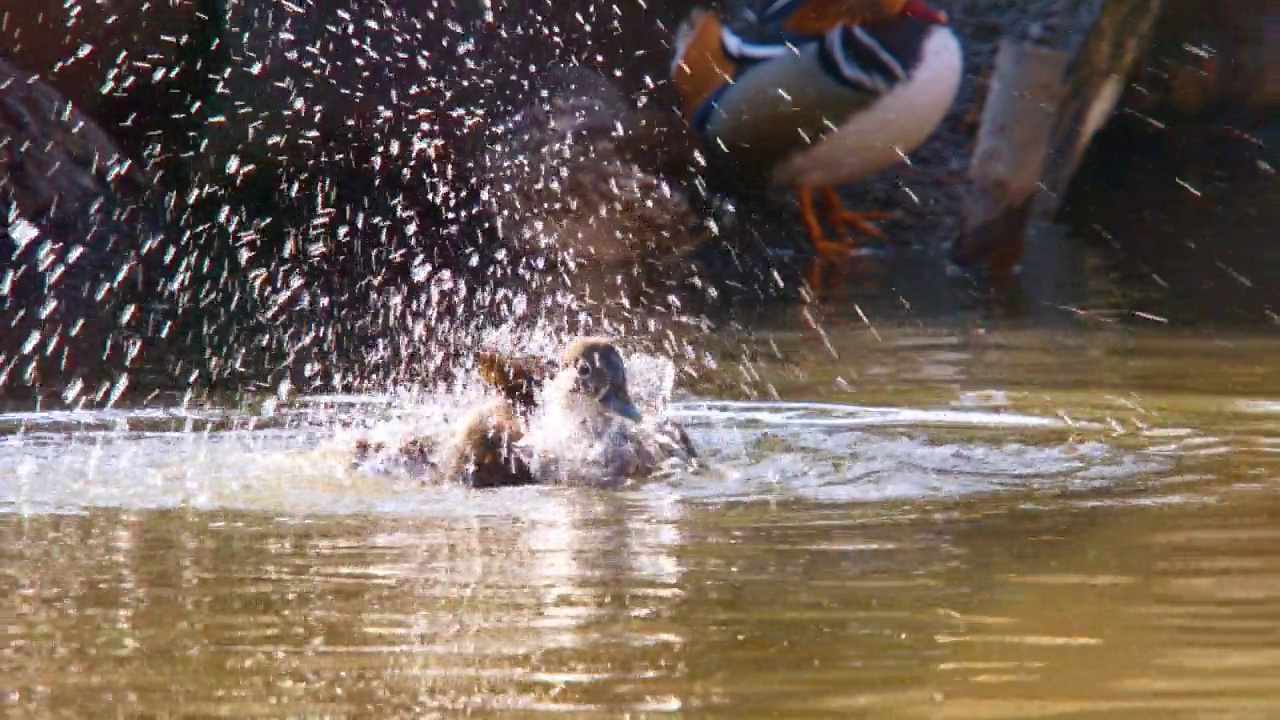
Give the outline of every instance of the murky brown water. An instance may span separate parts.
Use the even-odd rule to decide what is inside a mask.
[[[814,332],[760,333],[751,341],[722,337],[721,367],[676,408],[713,461],[713,471],[620,491],[533,489],[473,493],[351,473],[325,445],[336,402],[259,423],[233,414],[210,432],[183,432],[206,421],[181,412],[0,417],[0,705],[14,717],[371,717],[566,713],[602,717],[681,714],[733,717],[1074,718],[1280,718],[1280,338],[1257,335],[1190,336],[1173,330],[879,329],[878,341],[854,316],[848,328],[827,320],[836,360]],[[750,393],[780,401],[733,402]]]

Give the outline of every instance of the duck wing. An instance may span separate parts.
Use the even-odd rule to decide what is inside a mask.
[[[446,480],[477,488],[489,488],[534,484],[538,481],[531,472],[526,454],[519,444],[524,436],[524,426],[508,401],[498,400],[473,410],[460,424],[459,429],[443,450],[440,464]]]
[[[652,427],[647,439],[650,450],[658,464],[673,458],[686,462],[694,461],[698,456],[688,435],[682,426],[670,419],[662,419],[656,425]]]
[[[523,359],[492,352],[480,352],[477,357],[478,372],[481,378],[500,392],[505,399],[518,411],[526,414],[536,408],[536,395],[551,373],[551,367],[546,363],[531,359]]]

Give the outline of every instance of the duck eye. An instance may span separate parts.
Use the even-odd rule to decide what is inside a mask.
[[[586,362],[584,361],[579,363],[577,367],[577,371],[579,376],[584,378],[588,376],[592,373],[592,367]]]

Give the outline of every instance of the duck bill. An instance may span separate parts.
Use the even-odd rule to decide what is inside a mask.
[[[638,423],[642,421],[642,416],[638,409],[626,394],[611,393],[601,398],[601,402],[609,411]]]
[[[939,24],[946,24],[948,21],[948,17],[945,12],[940,11],[932,7],[922,0],[907,0],[902,9],[900,14],[905,17],[915,18],[924,21]]]

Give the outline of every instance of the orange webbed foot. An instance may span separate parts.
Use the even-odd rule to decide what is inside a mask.
[[[827,213],[827,222],[838,232],[843,233],[848,226],[859,232],[877,238],[883,238],[885,233],[869,221],[895,218],[895,213],[882,211],[857,211],[846,209],[833,188],[823,188],[823,198]],[[849,244],[854,245],[851,240]]]
[[[858,244],[846,231],[851,228],[864,235],[883,239],[884,233],[870,221],[893,218],[895,213],[879,211],[853,211],[845,208],[833,188],[825,187],[821,189],[823,217],[830,228],[843,237],[836,239],[828,237],[815,205],[812,187],[802,186],[797,189],[801,217],[806,227],[815,256],[810,262],[805,273],[805,279],[812,291],[821,293],[838,278],[840,267],[848,260]]]
[[[797,196],[799,201],[801,218],[805,225],[808,233],[811,246],[817,257],[830,260],[847,257],[853,247],[853,243],[848,239],[829,239],[814,206],[812,187],[802,186],[797,189]]]

